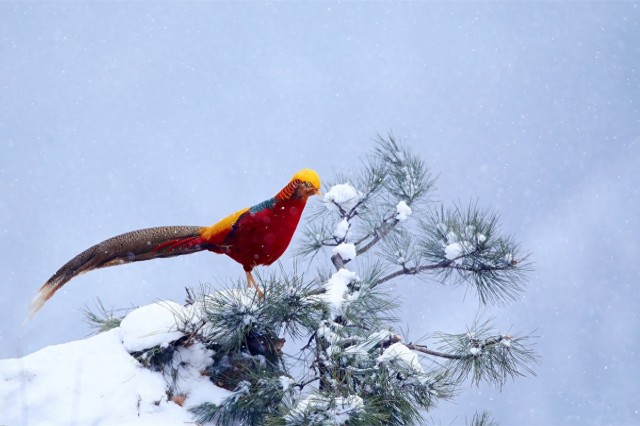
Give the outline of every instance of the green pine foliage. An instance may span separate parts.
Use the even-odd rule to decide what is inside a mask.
[[[89,326],[95,330],[96,334],[107,331],[120,326],[120,323],[123,317],[116,314],[115,310],[108,310],[100,300],[96,300],[96,310],[93,310],[86,305],[84,310],[85,320],[89,325]]]
[[[210,365],[204,373],[216,384],[233,392],[220,404],[206,403],[191,409],[196,422],[223,425],[406,425],[423,423],[427,412],[441,400],[451,399],[467,383],[502,387],[508,379],[531,373],[536,360],[530,335],[495,331],[489,321],[477,321],[462,332],[455,334],[423,330],[434,337],[430,345],[407,342],[398,327],[394,312],[399,303],[387,285],[408,275],[452,285],[466,285],[475,290],[481,305],[515,301],[523,290],[529,262],[513,239],[500,233],[498,214],[478,207],[478,203],[447,208],[430,201],[436,182],[424,161],[390,136],[379,137],[372,154],[363,161],[361,171],[338,176],[324,190],[324,202],[310,216],[295,260],[307,273],[272,268],[258,279],[266,294],[262,300],[242,283],[225,291],[206,288],[189,292],[189,303],[197,307],[195,318],[185,318],[178,327],[187,335],[173,345],[203,344],[212,354]],[[171,367],[167,376],[176,375],[171,346],[135,355],[148,367],[161,370],[160,363]],[[472,418],[473,425],[496,425],[486,412]]]

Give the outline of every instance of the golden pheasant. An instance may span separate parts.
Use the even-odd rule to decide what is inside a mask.
[[[310,169],[303,169],[295,174],[287,185],[273,197],[249,208],[242,209],[228,216],[209,227],[197,226],[165,226],[138,230],[113,237],[93,246],[76,256],[59,269],[41,288],[30,305],[32,317],[54,293],[75,276],[96,269],[133,262],[189,254],[205,250],[227,255],[243,266],[249,286],[253,285],[261,298],[262,293],[251,273],[253,268],[259,265],[270,265],[282,255],[290,243],[308,198],[318,193],[320,189],[320,179],[316,172]]]

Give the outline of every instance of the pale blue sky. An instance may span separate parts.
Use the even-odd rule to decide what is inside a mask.
[[[504,231],[515,236],[536,263],[525,295],[519,302],[489,310],[499,325],[538,334],[539,375],[508,383],[501,394],[485,386],[466,389],[455,404],[444,404],[430,414],[444,424],[461,423],[476,410],[489,409],[502,424],[640,424],[640,404],[635,393],[638,378],[640,277],[639,259],[640,71],[640,5],[633,2],[566,2],[346,3],[0,2],[0,245],[3,294],[1,299],[0,358],[16,357],[49,345],[82,338],[90,332],[79,311],[99,297],[106,306],[127,307],[163,299],[184,300],[184,287],[242,277],[241,268],[225,257],[203,254],[95,271],[71,281],[25,328],[20,327],[35,291],[59,266],[90,245],[119,233],[152,225],[208,225],[227,214],[272,196],[298,168],[313,167],[324,177],[353,168],[371,148],[374,135],[391,131],[421,155],[439,177],[437,197],[447,205],[474,200],[501,213]],[[409,278],[396,284],[396,292],[407,302],[401,315],[415,337],[435,331],[460,332],[476,315],[477,305],[471,293]]]

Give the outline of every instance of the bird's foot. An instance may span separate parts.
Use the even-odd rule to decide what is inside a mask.
[[[258,298],[261,299],[264,297],[264,293],[259,287],[257,283],[250,272],[246,272],[247,279],[248,283],[247,282],[247,287],[249,287],[253,286],[258,294]]]

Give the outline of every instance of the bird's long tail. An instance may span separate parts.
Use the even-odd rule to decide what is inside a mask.
[[[30,305],[30,319],[54,293],[75,276],[96,269],[138,261],[183,255],[209,249],[209,244],[203,241],[199,232],[202,227],[196,226],[165,226],[138,230],[116,236],[93,246],[76,256],[59,269],[40,289]]]

